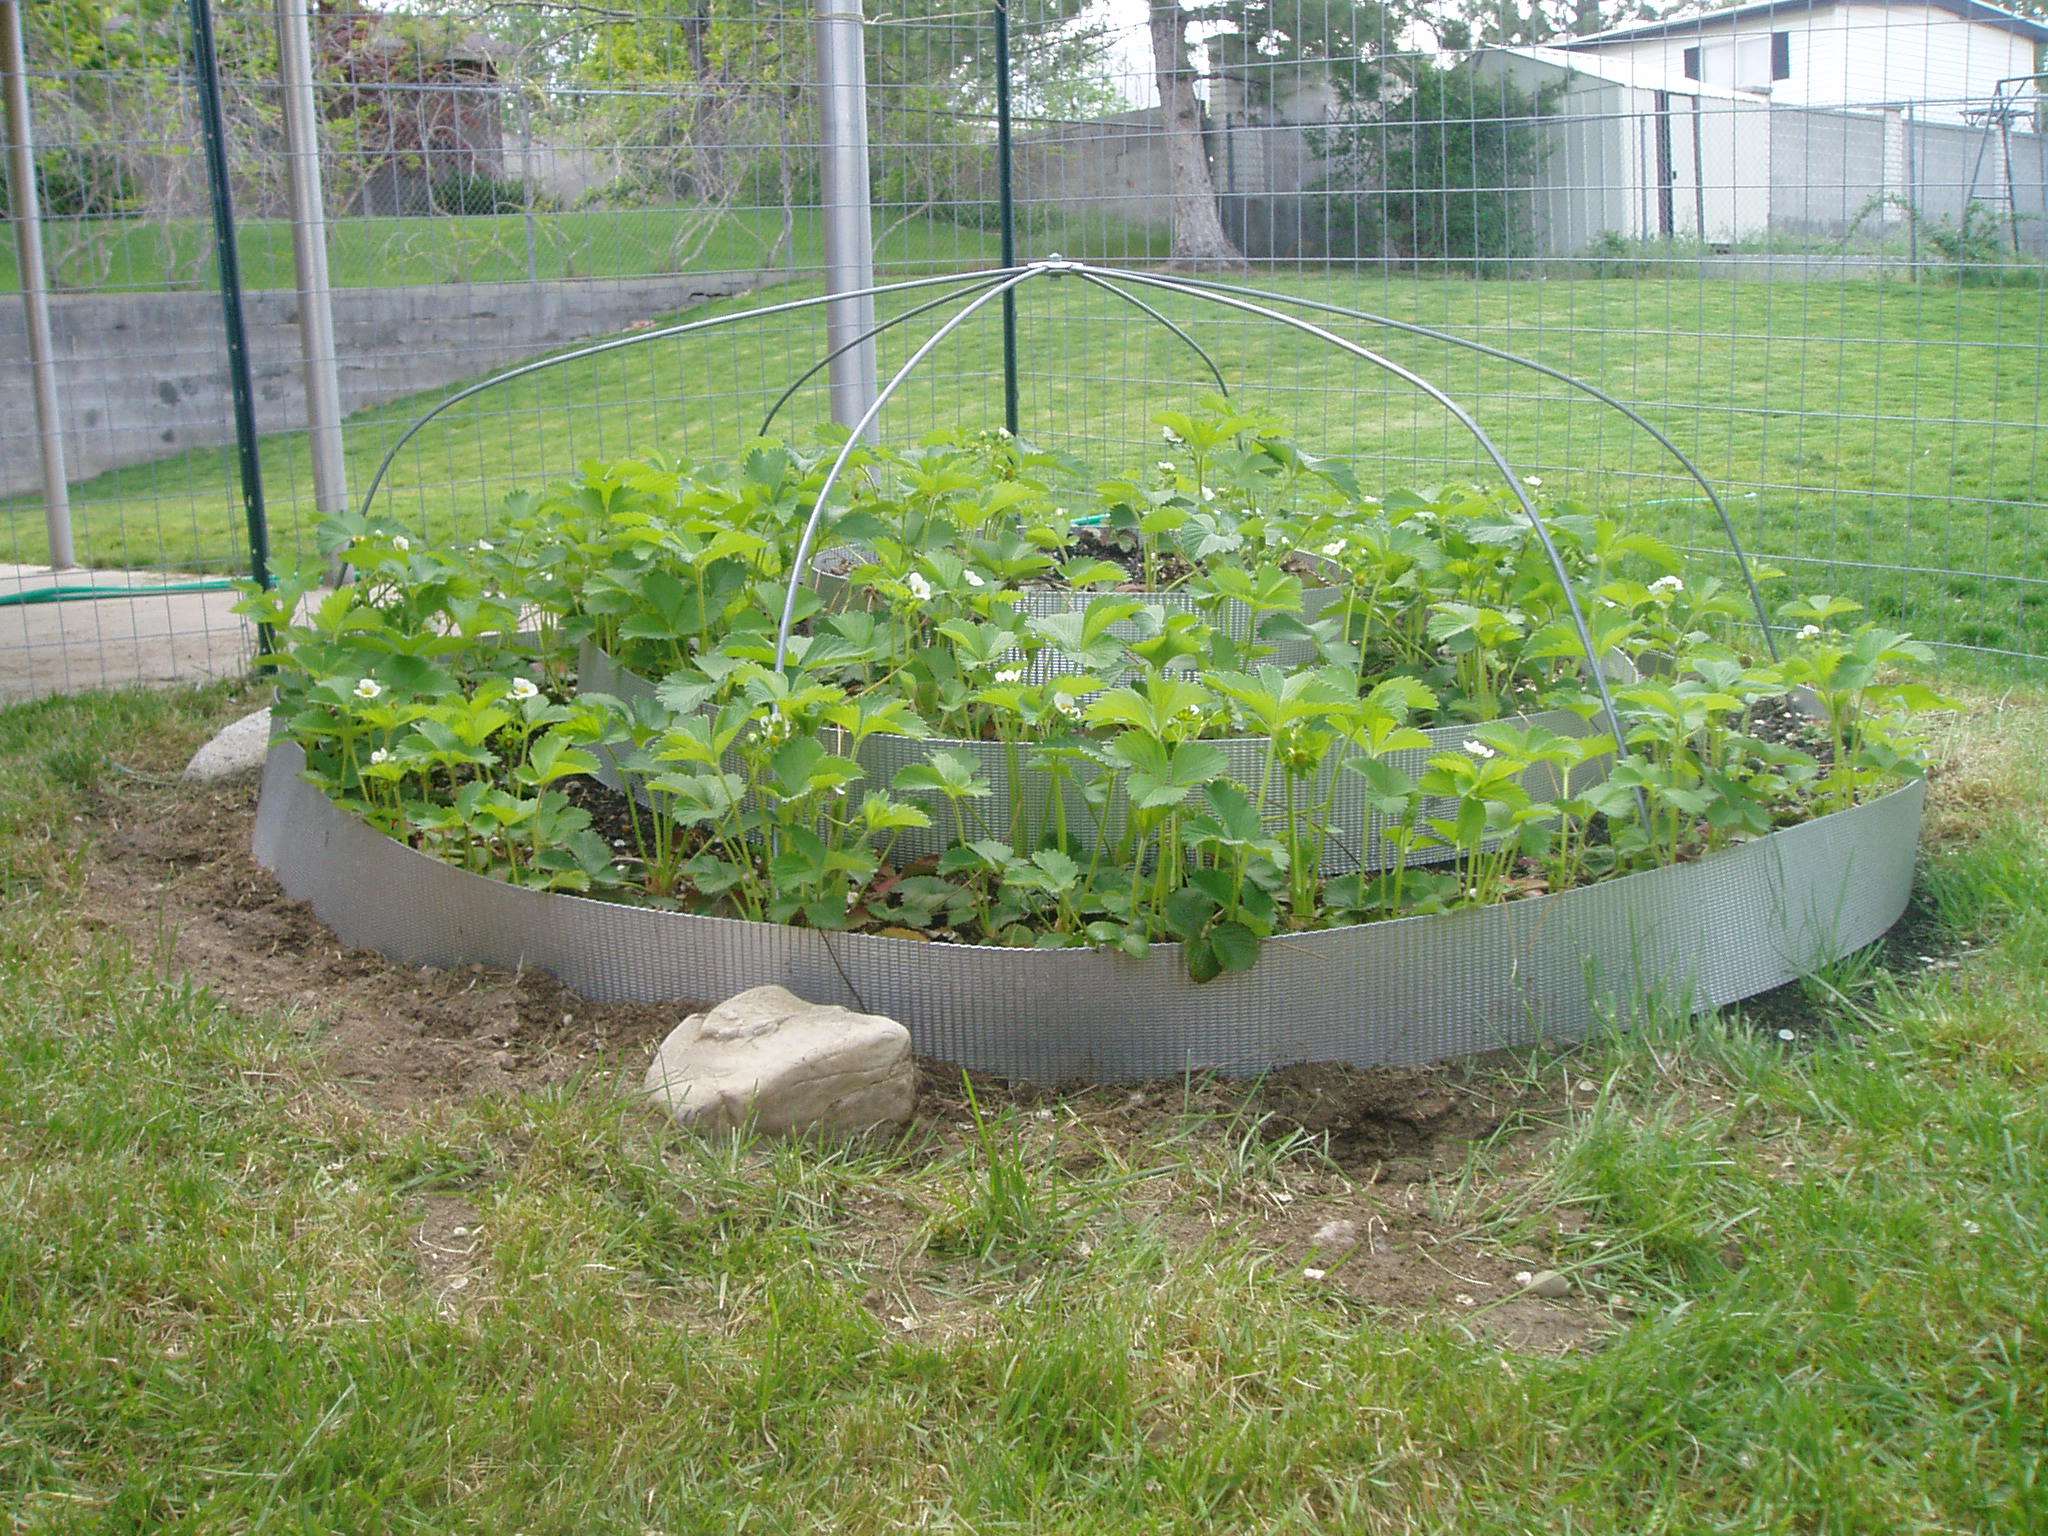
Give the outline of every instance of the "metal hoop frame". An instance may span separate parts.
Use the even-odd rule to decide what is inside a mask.
[[[503,383],[623,348],[684,337],[748,320],[803,311],[848,298],[914,292],[951,283],[953,290],[894,315],[826,353],[782,392],[761,422],[764,435],[784,406],[835,358],[894,327],[953,302],[967,301],[921,344],[878,393],[835,456],[800,534],[777,632],[775,667],[786,671],[799,588],[829,501],[853,455],[892,397],[929,356],[992,300],[1008,300],[1026,282],[1073,276],[1139,310],[1195,351],[1223,394],[1230,395],[1228,380],[1214,359],[1182,326],[1129,290],[1134,287],[1166,292],[1256,316],[1323,342],[1400,380],[1436,403],[1462,426],[1509,486],[1560,584],[1584,657],[1583,668],[1620,755],[1627,755],[1625,732],[1573,581],[1520,475],[1489,434],[1463,405],[1423,375],[1320,325],[1269,305],[1306,309],[1444,343],[1548,376],[1614,410],[1657,442],[1702,489],[1713,506],[1748,591],[1765,644],[1776,661],[1779,653],[1753,567],[1722,499],[1694,462],[1662,431],[1632,408],[1595,386],[1539,361],[1439,329],[1333,303],[1208,279],[1092,265],[1053,254],[1044,260],[972,273],[924,277],[756,307],[603,341],[510,369],[461,389],[412,422],[387,450],[362,498],[362,515],[367,518],[397,454],[428,424],[456,404]]]

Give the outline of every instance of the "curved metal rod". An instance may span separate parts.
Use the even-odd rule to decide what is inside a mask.
[[[794,312],[847,298],[879,295],[962,281],[960,274],[945,274],[782,302],[611,339],[513,368],[459,390],[414,421],[385,454],[364,496],[361,515],[366,519],[383,480],[399,451],[426,425],[450,407],[489,388],[534,373],[615,350],[771,315]],[[998,279],[1007,272],[1025,269],[997,269],[988,275]]]
[[[1693,462],[1665,433],[1627,404],[1587,382],[1544,363],[1443,330],[1340,305],[1267,290],[1218,283],[1211,279],[1188,277],[1179,280],[1200,287],[1276,301],[1354,319],[1453,345],[1502,361],[1523,366],[1572,387],[1619,412],[1657,441],[1701,488],[1716,511],[1730,549],[1736,559],[1773,662],[1780,659],[1769,615],[1747,554],[1725,506],[1714,487]]]
[[[1186,287],[1178,279],[1137,272],[1111,272],[1115,276],[1147,286],[1206,297],[1211,301],[1281,323],[1323,340],[1387,372],[1427,394],[1464,426],[1506,479],[1540,541],[1561,587],[1586,658],[1586,677],[1594,687],[1613,738],[1617,757],[1630,756],[1618,709],[1600,667],[1598,653],[1568,571],[1519,475],[1482,427],[1463,406],[1430,381],[1365,347],[1310,322],[1222,292]],[[1645,826],[1650,822],[1646,798],[1639,786],[1634,792]]]
[[[1090,272],[1082,271],[1074,274],[1133,305],[1170,330],[1199,356],[1214,378],[1221,393],[1227,398],[1230,394],[1229,387],[1220,369],[1208,352],[1197,343],[1190,334],[1161,312],[1135,296]]]
[[[765,437],[777,414],[801,388],[834,360],[895,326],[1001,279],[997,277],[989,277],[927,301],[879,323],[825,354],[791,384],[768,410],[756,435]]]
[[[1045,274],[1040,265],[1005,270],[1003,279],[976,297],[929,336],[883,387],[855,425],[836,456],[807,519],[788,572],[787,589],[777,637],[773,667],[778,673],[786,671],[787,650],[793,627],[798,590],[804,583],[809,553],[829,497],[856,448],[889,399],[921,362],[979,309],[1033,277]]]

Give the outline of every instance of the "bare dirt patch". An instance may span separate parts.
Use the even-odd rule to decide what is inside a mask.
[[[1149,1208],[1144,1185],[1133,1186],[1122,1215],[1154,1224],[1185,1254],[1241,1246],[1256,1254],[1273,1279],[1332,1304],[1404,1325],[1451,1324],[1503,1347],[1547,1354],[1588,1347],[1620,1325],[1619,1308],[1606,1292],[1580,1288],[1555,1301],[1530,1295],[1518,1276],[1561,1266],[1587,1219],[1578,1210],[1554,1210],[1522,1248],[1507,1248],[1458,1211],[1471,1205],[1449,1198],[1480,1140],[1488,1141],[1486,1200],[1504,1207],[1534,1177],[1545,1148],[1569,1118],[1570,1079],[1533,1080],[1510,1052],[1432,1068],[1361,1070],[1328,1063],[1290,1067],[1253,1082],[1203,1078],[1114,1087],[1013,1085],[977,1077],[972,1107],[959,1071],[926,1063],[919,1085],[919,1117],[949,1151],[975,1139],[974,1107],[988,1120],[1011,1109],[1073,1173],[1090,1173],[1106,1162],[1135,1168],[1176,1119],[1212,1143],[1235,1143],[1244,1161],[1271,1160],[1264,1175],[1210,1196],[1172,1198]],[[905,1280],[880,1307],[926,1318],[958,1312],[955,1278],[942,1272]]]
[[[489,1283],[482,1213],[466,1199],[457,1195],[436,1193],[426,1195],[421,1202],[422,1217],[412,1232],[412,1246],[421,1278],[445,1314],[454,1314],[483,1299]]]
[[[1506,1195],[1564,1118],[1567,1089],[1482,1060],[1433,1069],[1360,1071],[1333,1065],[1292,1067],[1257,1083],[1205,1078],[1120,1086],[1016,1084],[976,1077],[973,1090],[980,1112],[1026,1128],[1074,1178],[1145,1161],[1177,1127],[1270,1165],[1240,1193],[1132,1192],[1119,1217],[1153,1222],[1187,1263],[1222,1248],[1249,1251],[1276,1282],[1338,1306],[1403,1323],[1451,1322],[1506,1347],[1547,1352],[1584,1347],[1615,1326],[1606,1298],[1581,1294],[1550,1302],[1523,1295],[1513,1275],[1551,1263],[1547,1252],[1511,1253],[1444,1212],[1444,1183],[1461,1177],[1475,1142],[1490,1138],[1489,1160]],[[150,963],[203,985],[241,1012],[281,1012],[318,1040],[335,1084],[375,1113],[403,1116],[425,1105],[470,1095],[535,1091],[587,1078],[590,1092],[615,1093],[638,1078],[658,1041],[694,1003],[590,1004],[540,972],[418,969],[342,947],[304,904],[289,900],[249,853],[257,790],[253,776],[213,786],[166,785],[136,778],[109,784],[79,820],[91,843],[78,904],[86,922],[122,933]],[[979,1327],[995,1294],[1029,1282],[1041,1259],[995,1267],[923,1251],[929,1215],[882,1192],[850,1215],[852,1243],[876,1260],[873,1306],[895,1326],[921,1333]],[[428,1195],[412,1242],[422,1279],[444,1308],[470,1306],[489,1285],[477,1209],[455,1195]],[[930,1158],[963,1154],[979,1135],[960,1071],[930,1061],[922,1066],[917,1126]]]
[[[611,1079],[623,1070],[642,1071],[655,1045],[693,1005],[687,1000],[655,1005],[588,1003],[542,972],[509,973],[478,966],[446,971],[397,965],[372,953],[342,948],[306,905],[289,899],[249,853],[257,786],[252,776],[215,787],[127,787],[100,797],[82,819],[95,844],[79,906],[88,922],[118,931],[167,972],[186,974],[241,1012],[286,1011],[301,1028],[318,1035],[337,1079],[380,1107],[396,1109],[449,1096],[551,1087],[588,1073]]]

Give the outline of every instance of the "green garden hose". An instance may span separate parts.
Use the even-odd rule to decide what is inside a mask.
[[[235,590],[235,582],[225,579],[210,579],[148,586],[57,586],[0,594],[0,607],[6,607],[98,599],[225,591]]]

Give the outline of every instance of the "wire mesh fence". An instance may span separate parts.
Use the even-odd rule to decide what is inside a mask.
[[[1629,5],[1420,11],[1368,3],[1146,5],[1140,0],[1027,0],[1006,7],[1009,99],[999,89],[996,6],[871,6],[863,20],[871,222],[877,280],[991,268],[1003,248],[998,116],[1009,109],[1015,250],[1135,269],[1188,271],[1248,289],[1441,381],[1546,488],[1718,558],[1718,525],[1692,478],[1603,407],[1552,378],[1335,311],[1365,311],[1532,357],[1640,408],[1721,487],[1744,538],[1799,591],[1842,591],[1937,645],[2048,656],[2040,407],[2048,298],[2048,169],[2037,19],[1979,3],[1750,6],[1652,22]],[[583,341],[819,290],[828,268],[818,24],[805,5],[428,3],[378,9],[315,4],[307,34],[341,455],[321,472],[310,427],[302,282],[308,221],[296,197],[279,14],[263,4],[217,7],[221,77],[271,533],[282,559],[315,559],[314,516],[356,497],[403,426],[455,387]],[[247,569],[187,9],[151,0],[4,1],[21,25],[69,519],[83,573],[55,573],[23,280],[24,188],[8,179],[14,242],[0,254],[0,565],[0,689],[12,694],[240,663],[247,640],[218,592],[23,603],[55,586],[190,585]],[[580,360],[474,396],[406,445],[381,506],[435,538],[485,530],[505,498],[617,455],[731,453],[828,344],[809,310]],[[1159,443],[1153,417],[1217,387],[1196,350],[1112,293],[1065,279],[1018,293],[1017,403],[1024,435],[1142,465]],[[1315,451],[1353,456],[1372,491],[1482,474],[1456,426],[1392,376],[1336,366],[1300,332],[1169,292],[1148,301],[1209,353],[1237,398],[1276,410]],[[890,437],[1002,424],[1004,360],[994,305],[934,354],[881,420]],[[775,430],[814,435],[830,417],[822,372],[778,416]],[[877,339],[884,380],[946,315],[935,307]],[[883,321],[927,301],[923,291],[880,300]]]

